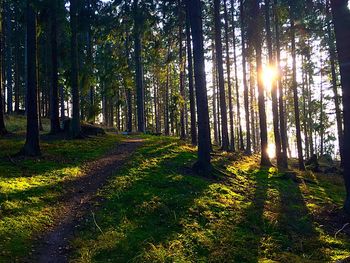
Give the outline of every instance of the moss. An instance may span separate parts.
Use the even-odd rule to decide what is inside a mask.
[[[12,161],[7,157],[19,151],[24,142],[20,136],[14,135],[7,138],[0,139],[0,238],[0,262],[14,262],[25,256],[30,254],[34,236],[44,231],[52,222],[54,216],[58,211],[59,208],[57,202],[64,193],[64,184],[69,181],[83,175],[84,171],[83,167],[85,162],[99,157],[120,140],[120,138],[114,135],[110,135],[82,140],[71,141],[61,140],[49,142],[42,142],[41,145],[43,156],[38,159],[26,159],[13,157]]]
[[[110,184],[100,193],[106,200],[97,211],[96,217],[104,233],[99,233],[90,218],[82,228],[78,238],[73,241],[75,249],[74,262],[254,262],[326,262],[346,257],[349,252],[350,242],[347,238],[336,239],[318,228],[311,207],[324,207],[323,198],[325,193],[316,189],[314,185],[299,185],[288,179],[283,179],[276,169],[259,169],[257,157],[243,157],[240,161],[227,154],[218,156],[213,161],[215,166],[226,169],[227,174],[218,180],[210,180],[193,175],[189,168],[195,160],[195,149],[171,138],[155,138],[149,137],[146,145],[138,151],[122,171],[117,172]],[[333,188],[328,195],[328,202],[337,203],[337,196],[344,195],[344,189]],[[320,178],[320,185],[327,182]],[[339,194],[332,191],[342,191]]]

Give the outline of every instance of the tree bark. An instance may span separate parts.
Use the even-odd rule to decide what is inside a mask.
[[[6,77],[7,99],[7,113],[10,114],[13,112],[13,89],[12,84],[13,86],[12,67],[12,39],[11,41],[12,35],[12,28],[11,13],[10,2],[8,1],[4,1],[4,7],[5,17],[4,15],[5,23],[5,43],[6,73]]]
[[[259,6],[259,1],[253,0],[251,9],[252,8],[251,13],[255,20],[251,24],[251,29],[252,37],[256,54],[256,68],[257,72],[258,92],[258,101],[259,115],[260,131],[261,153],[261,166],[272,166],[267,152],[268,145],[267,128],[266,114],[265,103],[264,87],[262,75],[262,31],[261,20],[262,20],[260,7]]]
[[[142,12],[139,6],[139,0],[134,0],[133,6],[134,26],[134,41],[135,63],[135,69],[136,77],[135,75],[136,84],[137,106],[137,122],[138,132],[145,133],[145,96],[144,83],[142,55],[142,27],[143,21]]]
[[[331,72],[331,80],[332,88],[334,95],[334,103],[336,115],[337,130],[338,136],[339,150],[341,162],[341,166],[345,165],[344,164],[343,143],[343,128],[342,113],[340,107],[341,103],[341,99],[339,95],[338,88],[338,83],[336,71],[336,51],[334,35],[332,30],[331,23],[332,18],[330,11],[329,0],[327,0],[326,4],[327,20],[327,39],[329,51],[330,58]]]
[[[344,147],[343,152],[344,156],[350,156],[350,63],[349,65],[350,57],[350,12],[347,5],[349,1],[345,0],[331,0],[331,5],[335,29],[337,52],[338,50],[338,57],[340,66],[341,82],[343,94],[343,104],[344,126]],[[343,173],[347,195],[344,206],[346,212],[350,214],[350,162],[344,162],[344,173]]]
[[[244,9],[243,2],[244,1],[240,0],[240,13],[241,11],[240,18],[241,34],[242,56],[242,72],[243,76],[244,98],[244,103],[246,123],[246,147],[245,152],[247,155],[251,155],[251,147],[252,149],[251,140],[251,127],[249,109],[249,88],[247,82],[247,58],[246,54],[245,25],[245,14]],[[237,71],[236,55],[234,54],[235,71],[236,85],[238,84]],[[231,0],[232,19],[232,23],[234,26],[234,12],[233,14],[234,6],[234,2],[235,1]],[[236,54],[235,48],[236,44],[235,35],[235,26],[233,29],[234,52]],[[238,90],[238,86],[237,86],[236,91]],[[254,116],[251,117],[254,118]]]
[[[216,56],[218,73],[219,85],[220,106],[221,112],[221,121],[222,143],[222,150],[229,150],[228,126],[227,123],[227,110],[226,99],[225,84],[224,77],[223,62],[221,28],[220,4],[220,0],[214,0],[214,18],[215,40]]]
[[[0,136],[7,134],[7,129],[6,131],[4,120],[4,107],[3,102],[4,104],[3,89],[3,76],[2,72],[3,68],[3,58],[2,60],[3,54],[3,30],[1,26],[0,27]],[[0,13],[0,25],[2,25],[2,17]]]
[[[282,167],[288,167],[287,146],[288,142],[287,139],[287,135],[285,118],[284,99],[284,91],[281,74],[278,74],[277,77],[279,96],[278,102],[279,106],[279,123],[280,127],[281,145],[281,163]],[[278,69],[278,72],[282,72],[280,62],[281,64],[281,58],[280,51],[281,53],[280,36],[280,20],[277,9],[278,8],[277,1],[278,0],[274,0],[274,19],[275,25],[276,57],[276,61]]]
[[[232,94],[231,73],[231,64],[229,48],[229,25],[228,23],[229,21],[227,9],[227,0],[224,0],[224,15],[225,23],[224,27],[225,31],[225,37],[226,57],[226,68],[227,76],[229,104],[229,110],[230,130],[230,149],[235,152],[234,133],[234,122],[233,109]]]
[[[77,11],[78,0],[70,0],[70,13],[71,37],[71,74],[72,96],[72,100],[73,112],[71,130],[71,134],[73,138],[77,138],[81,135],[80,114],[80,102],[79,83],[78,60],[78,50],[77,31],[77,27],[78,19],[77,15],[78,9]]]
[[[186,4],[190,15],[190,20],[193,43],[194,57],[194,68],[195,84],[197,108],[198,120],[198,160],[195,166],[199,171],[205,174],[209,174],[211,170],[210,155],[211,147],[210,134],[209,115],[207,94],[206,85],[205,64],[204,49],[204,45],[201,4],[200,0],[187,0]]]
[[[41,154],[39,142],[39,128],[38,109],[38,105],[37,101],[38,97],[37,76],[37,49],[36,40],[36,15],[32,5],[32,1],[27,0],[27,5],[26,9],[27,15],[27,57],[28,61],[27,66],[28,66],[27,73],[27,101],[28,99],[27,108],[27,124],[26,141],[24,146],[22,150],[22,153],[27,156],[38,156]]]
[[[50,132],[53,134],[60,132],[61,128],[60,129],[59,114],[59,105],[58,82],[58,68],[57,45],[57,18],[58,2],[57,0],[53,0],[52,6],[50,10],[51,12],[51,28],[50,32],[51,36],[50,38],[51,42],[51,68],[52,66],[51,72],[52,76],[51,77],[51,86],[50,103],[50,107],[51,115],[50,113],[51,128]]]
[[[291,15],[290,13],[291,25],[291,34],[292,54],[293,66],[292,73],[293,71],[292,84],[293,95],[294,105],[295,120],[296,132],[297,142],[298,158],[299,170],[305,170],[303,154],[301,133],[300,118],[299,100],[298,91],[297,74],[296,57],[295,28],[293,11],[291,10],[290,9]]]
[[[192,145],[197,145],[198,141],[197,140],[197,123],[196,112],[194,87],[193,72],[193,64],[192,47],[192,43],[190,25],[190,19],[188,10],[186,8],[186,28],[187,48],[187,52],[188,72],[189,92],[190,108],[191,130],[191,139]]]
[[[271,93],[272,101],[273,123],[274,134],[276,154],[277,162],[277,166],[281,168],[287,168],[286,162],[283,162],[280,133],[279,126],[279,117],[278,104],[277,91],[278,85],[277,80],[273,80],[272,85]],[[276,63],[274,63],[272,43],[272,37],[270,17],[270,0],[265,0],[265,12],[266,26],[267,42],[269,61],[269,66],[271,67]]]

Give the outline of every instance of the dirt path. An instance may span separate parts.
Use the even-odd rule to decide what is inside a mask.
[[[80,225],[80,221],[86,216],[92,216],[93,203],[97,201],[96,192],[107,183],[108,178],[116,172],[127,160],[131,155],[143,142],[141,139],[125,139],[112,150],[103,157],[88,164],[86,168],[86,175],[74,181],[68,183],[63,187],[69,191],[63,197],[61,201],[59,215],[55,219],[55,223],[51,229],[45,234],[38,238],[38,244],[33,253],[34,257],[26,262],[51,263],[63,263],[68,262],[68,258],[71,251],[70,242],[74,237],[75,229]]]

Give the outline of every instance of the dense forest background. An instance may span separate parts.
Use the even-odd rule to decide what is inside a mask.
[[[183,258],[185,262],[197,262],[205,259],[214,262],[256,262],[260,259],[272,259],[278,262],[307,262],[311,259],[321,262],[348,258],[350,199],[350,91],[350,5],[348,0],[163,0],[0,0],[0,240],[0,258],[17,261],[29,254],[41,262],[57,257],[58,262],[66,262],[68,257],[79,257],[84,262],[133,259],[137,262],[166,262],[165,258]],[[92,218],[80,226],[80,221],[91,212]],[[91,207],[93,202],[106,207],[100,210]],[[69,245],[80,253],[70,255]],[[79,235],[72,237],[76,227],[80,227]]]

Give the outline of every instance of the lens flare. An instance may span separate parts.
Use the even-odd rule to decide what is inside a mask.
[[[272,89],[273,82],[277,80],[276,79],[278,75],[278,70],[274,67],[269,66],[265,68],[264,67],[262,74],[263,81],[265,86],[265,89],[269,91]]]

